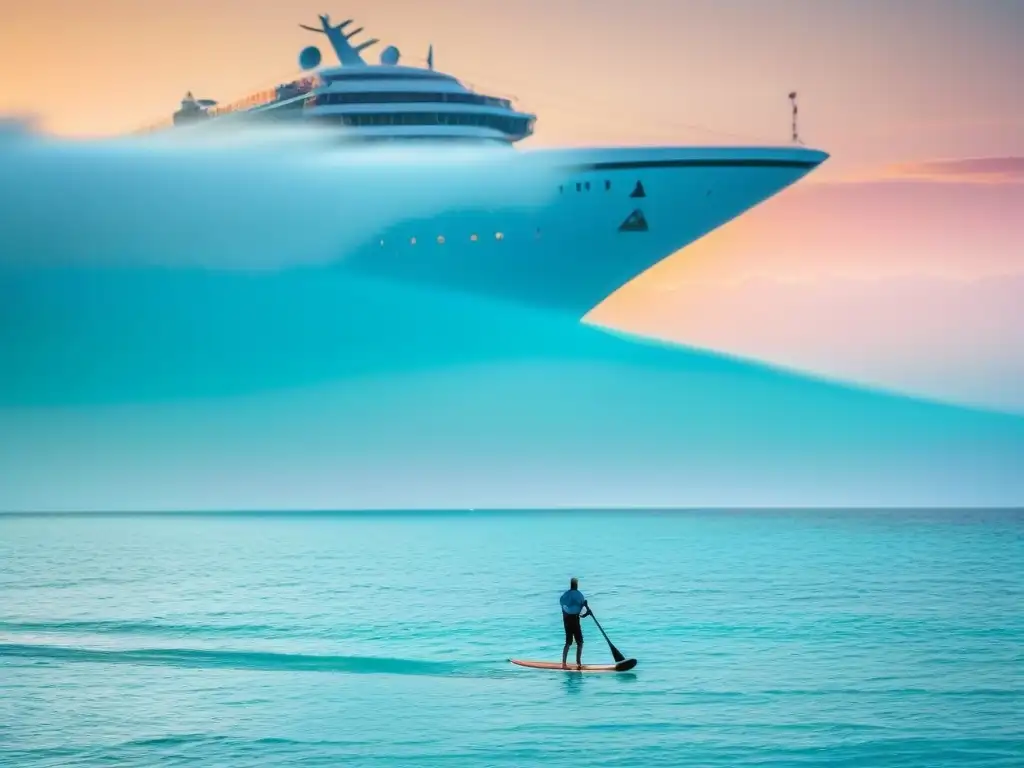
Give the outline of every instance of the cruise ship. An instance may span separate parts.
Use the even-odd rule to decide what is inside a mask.
[[[471,201],[427,217],[401,217],[341,259],[338,266],[374,276],[428,284],[567,311],[581,317],[613,292],[657,263],[801,179],[829,157],[825,152],[806,148],[798,142],[776,146],[692,146],[522,149],[516,145],[533,134],[536,116],[516,109],[510,100],[476,92],[451,75],[435,70],[431,46],[425,67],[403,65],[397,48],[385,47],[376,64],[364,60],[364,51],[379,41],[352,42],[362,29],[348,30],[351,20],[336,24],[323,14],[318,27],[299,25],[325,37],[337,61],[325,67],[320,47],[306,46],[298,57],[303,76],[225,105],[189,94],[168,124],[176,129],[201,130],[220,124],[281,119],[335,127],[347,140],[442,141],[450,145],[487,144],[545,166],[543,204],[498,206]]]

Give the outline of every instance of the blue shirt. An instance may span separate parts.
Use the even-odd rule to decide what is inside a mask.
[[[560,599],[560,604],[564,613],[576,615],[581,614],[585,600],[584,595],[579,590],[571,589],[563,593]]]

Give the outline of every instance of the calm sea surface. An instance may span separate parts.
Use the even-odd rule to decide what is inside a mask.
[[[0,763],[6,766],[179,765],[228,766],[782,766],[1024,766],[1024,512],[718,512],[239,516],[0,517]],[[559,659],[563,640],[557,598],[574,574],[615,646],[640,662],[632,674],[582,675],[514,668],[506,658]],[[584,662],[607,662],[611,654],[592,621],[586,618]]]

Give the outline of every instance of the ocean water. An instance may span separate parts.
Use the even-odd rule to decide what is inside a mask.
[[[0,764],[21,767],[125,765],[279,766],[1020,766],[1024,746],[1024,513],[1008,511],[723,511],[104,516],[2,516],[0,526]],[[558,659],[562,640],[557,598],[574,574],[615,646],[640,662],[631,674],[592,675],[519,669],[507,657]],[[591,621],[585,619],[585,662],[608,662],[610,652]]]

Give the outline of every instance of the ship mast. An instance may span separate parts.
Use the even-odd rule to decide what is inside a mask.
[[[352,18],[337,25],[331,25],[329,15],[324,14],[318,16],[322,26],[318,28],[302,24],[298,25],[305,30],[323,34],[327,37],[341,64],[345,66],[367,66],[360,53],[365,49],[379,42],[376,38],[364,42],[354,46],[349,42],[351,38],[363,30],[362,26],[347,34],[342,33],[344,29],[352,23]]]
[[[798,128],[798,117],[797,92],[793,91],[788,95],[792,105],[792,143],[802,143],[799,137]]]

